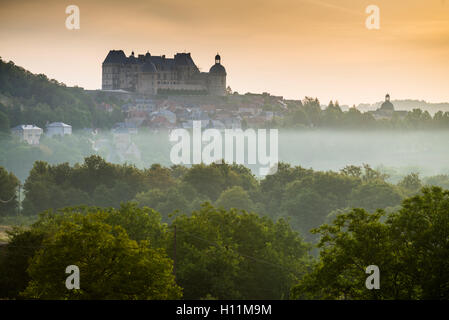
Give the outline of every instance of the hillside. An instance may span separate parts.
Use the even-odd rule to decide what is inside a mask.
[[[75,87],[69,87],[53,79],[48,79],[44,74],[34,74],[16,65],[12,62],[6,62],[0,59],[0,131],[8,131],[10,127],[22,124],[34,124],[43,128],[47,122],[62,121],[71,125],[74,129],[95,127],[97,128],[110,127],[116,122],[123,118],[119,107],[120,101],[112,97],[107,97],[100,92],[96,94],[88,93],[83,88]],[[96,107],[104,103],[114,106],[114,112],[108,112]]]

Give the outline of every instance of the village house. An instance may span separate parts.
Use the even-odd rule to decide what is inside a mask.
[[[39,145],[40,138],[44,130],[34,125],[19,125],[11,129],[12,134],[16,136],[21,140],[26,142],[31,145]]]
[[[46,135],[50,137],[52,137],[56,135],[62,136],[67,135],[71,135],[72,133],[72,126],[69,125],[62,122],[52,122],[54,123],[47,124],[46,127]]]

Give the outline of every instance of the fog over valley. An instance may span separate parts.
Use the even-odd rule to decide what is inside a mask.
[[[357,165],[368,164],[372,167],[390,175],[390,180],[394,182],[411,172],[418,172],[422,177],[449,173],[449,131],[429,130],[416,131],[400,130],[383,131],[379,130],[364,131],[360,130],[303,130],[279,129],[278,152],[279,161],[321,171],[339,171],[347,165]],[[137,133],[118,141],[110,131],[99,132],[95,135],[77,130],[70,136],[48,138],[43,136],[39,146],[31,146],[8,139],[0,140],[0,165],[11,171],[23,180],[27,177],[34,161],[41,160],[53,164],[67,162],[71,164],[82,163],[85,157],[94,154],[98,154],[113,163],[124,163],[133,164],[142,169],[157,163],[168,167],[174,164],[170,161],[170,152],[174,143],[169,141],[169,131],[163,130],[156,132],[143,128]],[[245,140],[245,163],[257,177],[259,166],[248,165],[247,140]]]

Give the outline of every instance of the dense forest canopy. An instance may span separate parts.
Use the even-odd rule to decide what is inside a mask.
[[[408,174],[396,183],[388,182],[388,174],[375,170],[368,165],[360,166],[347,166],[338,171],[317,171],[283,163],[279,163],[277,173],[259,179],[244,165],[228,164],[195,165],[188,167],[177,165],[169,167],[154,164],[149,168],[141,169],[129,164],[111,164],[96,154],[85,158],[83,163],[72,165],[65,163],[52,165],[42,161],[36,161],[23,185],[22,208],[21,213],[26,216],[33,216],[48,209],[86,205],[119,208],[121,203],[132,201],[141,207],[146,206],[161,212],[164,223],[171,221],[171,214],[175,212],[186,214],[200,209],[202,204],[206,202],[228,210],[232,208],[242,209],[275,219],[284,218],[288,220],[293,229],[299,231],[307,240],[316,239],[309,231],[328,221],[336,214],[354,207],[363,208],[371,212],[377,209],[394,210],[404,198],[414,195],[425,185],[436,185],[447,188],[449,184],[449,176],[443,175],[422,178],[416,173]],[[11,174],[3,169],[3,179],[5,187],[4,196],[13,195],[17,187],[17,182]],[[8,205],[9,209],[2,212],[3,216],[17,211],[17,202]]]
[[[9,128],[22,124],[34,124],[44,129],[46,123],[60,121],[68,123],[76,129],[110,127],[115,123],[123,118],[120,107],[121,102],[111,97],[107,97],[101,93],[93,94],[88,94],[80,87],[68,87],[58,81],[48,78],[42,74],[37,75],[17,66],[12,62],[6,62],[0,59],[0,131],[8,132]],[[115,106],[115,110],[110,113],[95,107],[101,102],[105,102]]]
[[[95,155],[78,165],[51,165],[37,161],[24,186],[23,215],[41,214],[30,227],[15,228],[9,231],[9,244],[0,248],[0,273],[9,277],[0,277],[0,298],[80,299],[289,299],[447,299],[449,280],[446,275],[448,258],[449,192],[439,187],[425,187],[417,174],[411,174],[395,185],[385,182],[386,175],[367,166],[347,166],[339,172],[322,172],[281,164],[277,173],[262,180],[256,179],[246,167],[235,165],[198,165],[191,168],[176,166],[168,168],[156,164],[144,171],[128,165],[112,165]],[[63,271],[68,264],[80,266],[85,285],[79,290],[69,291],[65,289]],[[381,290],[370,291],[365,288],[366,266],[377,264],[382,271]],[[2,169],[1,188],[14,193],[14,177]],[[438,176],[430,179],[433,183],[448,184],[449,176]]]

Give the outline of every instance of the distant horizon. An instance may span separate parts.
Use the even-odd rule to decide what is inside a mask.
[[[284,100],[289,100],[302,101],[306,97],[318,98],[321,106],[329,105],[330,100],[329,102],[325,102],[319,97],[312,96],[305,94],[304,97],[294,97],[292,98],[283,96],[282,94],[275,94],[266,90],[261,92],[237,92],[241,95],[250,94],[257,94],[261,95],[267,93],[273,96],[282,96]],[[34,72],[22,66],[17,64],[12,60],[6,60],[1,55],[0,57],[5,63],[12,62],[17,66],[23,68],[28,71],[36,75],[39,74],[43,74],[49,78],[50,80],[54,80],[67,86],[68,87],[77,87],[85,90],[92,91],[101,90],[101,83],[99,88],[87,88],[83,86],[76,84],[69,85],[66,83],[57,79],[49,77],[48,75],[44,73]],[[435,102],[424,99],[415,98],[410,98],[396,99],[394,98],[390,101],[394,102],[407,101],[423,102],[427,104],[449,104],[449,101],[439,101]],[[385,100],[380,100],[372,102],[362,102],[354,103],[357,108],[361,105],[368,105],[372,106],[376,104],[380,103]],[[354,104],[351,104],[341,103],[338,98],[332,101],[335,103],[337,101],[341,107],[347,107],[351,108]]]

